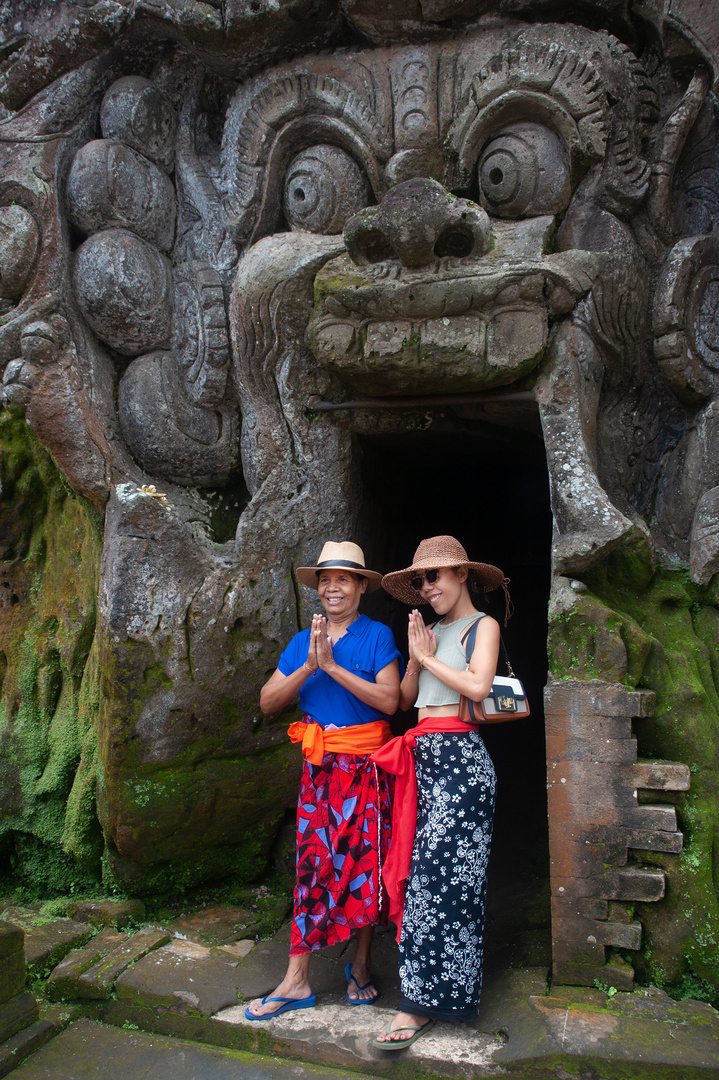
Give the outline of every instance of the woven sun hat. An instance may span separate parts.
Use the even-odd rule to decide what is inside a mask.
[[[499,568],[490,564],[469,560],[465,549],[454,537],[444,535],[422,540],[415,553],[412,565],[405,569],[387,574],[382,579],[382,587],[393,596],[405,603],[414,606],[427,603],[418,591],[411,587],[410,578],[424,570],[466,566],[473,571],[486,592],[490,592],[502,586],[506,589],[509,580]]]
[[[298,580],[303,584],[313,589],[318,589],[318,574],[321,569],[347,569],[367,579],[367,593],[379,589],[383,576],[378,572],[366,568],[364,553],[358,545],[348,541],[342,542],[326,542],[321,551],[317,565],[312,567],[298,567],[295,572]]]

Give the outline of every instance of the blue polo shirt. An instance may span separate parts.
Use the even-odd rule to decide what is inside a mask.
[[[345,634],[333,646],[334,659],[339,665],[368,682],[373,682],[378,672],[397,658],[403,673],[403,663],[391,630],[383,624],[370,619],[367,615],[362,614],[347,627]],[[385,714],[359,700],[349,691],[343,688],[321,669],[309,677],[299,691],[300,704],[303,712],[309,715],[321,726],[349,727],[387,718]],[[287,677],[299,668],[307,659],[310,637],[310,628],[296,634],[280,656],[278,668]]]

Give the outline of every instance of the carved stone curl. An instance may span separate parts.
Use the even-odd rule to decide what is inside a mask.
[[[657,288],[654,306],[654,351],[661,369],[678,397],[689,404],[695,404],[711,395],[717,385],[719,370],[719,237],[709,235],[680,240],[670,251],[665,261]]]
[[[171,272],[169,263],[155,248],[129,231],[117,228],[94,234],[77,250],[74,275],[77,298],[85,318],[100,338],[121,354],[131,356],[168,342],[171,328],[172,299]]]
[[[176,207],[174,186],[166,175],[144,156],[122,143],[111,140],[94,140],[80,149],[76,155],[68,177],[67,198],[71,220],[86,234],[112,227],[128,229],[166,252],[171,247],[174,235]]]
[[[27,284],[34,266],[39,245],[39,229],[33,216],[23,207],[18,205],[0,206],[0,297],[8,299],[17,299],[23,292]]]
[[[134,75],[121,78],[114,82],[105,95],[100,112],[100,120],[103,136],[120,140],[149,158],[168,172],[172,170],[174,160],[177,117],[168,99],[156,85],[146,78]]]

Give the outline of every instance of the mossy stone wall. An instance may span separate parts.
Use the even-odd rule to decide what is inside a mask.
[[[102,538],[101,522],[91,505],[71,493],[47,450],[38,442],[20,413],[13,409],[0,413],[0,477],[2,488],[0,602],[4,609],[0,627],[0,788],[3,794],[0,822],[0,873],[10,873],[40,890],[66,890],[99,878],[103,842],[96,812],[98,753],[96,720],[99,698],[99,675],[95,642],[96,606]]]

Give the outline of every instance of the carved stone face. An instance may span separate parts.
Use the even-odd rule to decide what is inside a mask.
[[[236,241],[248,244],[234,284],[234,326],[239,394],[249,375],[245,358],[248,314],[272,288],[272,276],[292,277],[293,251],[299,254],[303,275],[314,252],[313,307],[306,329],[298,326],[318,364],[351,394],[390,395],[471,392],[535,386],[543,413],[553,487],[557,567],[580,569],[632,530],[631,522],[610,500],[596,476],[596,446],[586,427],[597,423],[595,389],[583,390],[578,364],[596,385],[622,342],[617,306],[628,306],[638,327],[645,323],[649,300],[644,256],[624,220],[646,195],[650,172],[640,150],[656,110],[656,95],[637,60],[611,36],[573,29],[514,25],[428,45],[310,57],[265,73],[239,90],[228,111],[223,148],[225,205]],[[557,389],[561,352],[573,368],[577,392],[586,399],[562,406]],[[592,325],[598,304],[604,312],[604,331]],[[562,431],[550,431],[560,416]]]

